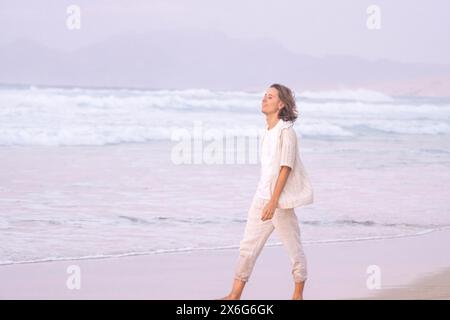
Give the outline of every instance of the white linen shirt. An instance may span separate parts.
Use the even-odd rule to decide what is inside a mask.
[[[300,157],[297,135],[293,127],[294,122],[280,119],[274,128],[266,131],[262,138],[261,146],[261,178],[257,190],[256,195],[265,199],[270,199],[274,190],[281,166],[289,166],[291,170],[285,185],[280,195],[278,202],[278,208],[292,208],[312,204],[314,200],[314,196],[311,183]],[[265,145],[267,154],[263,155]],[[273,139],[276,135],[276,141],[273,145]],[[268,137],[270,141],[266,143]]]
[[[261,165],[261,173],[260,178],[257,189],[257,196],[262,199],[270,199],[271,195],[270,186],[273,174],[272,169],[274,165],[275,155],[279,133],[282,123],[282,119],[279,119],[277,123],[272,129],[265,128],[261,149],[260,159]]]

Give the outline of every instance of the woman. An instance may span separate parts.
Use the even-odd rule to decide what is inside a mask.
[[[297,138],[293,125],[297,117],[295,98],[293,92],[288,88],[280,84],[272,84],[266,91],[262,101],[262,111],[265,115],[267,124],[261,144],[261,176],[249,210],[243,239],[240,243],[239,256],[235,271],[234,280],[231,292],[220,300],[236,300],[240,299],[243,289],[250,276],[256,261],[264,245],[271,233],[275,229],[290,257],[295,287],[292,299],[303,299],[303,290],[307,275],[307,263],[301,242],[299,225],[294,208],[313,203],[313,190],[299,155]]]

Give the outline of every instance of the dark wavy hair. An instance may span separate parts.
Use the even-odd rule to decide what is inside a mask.
[[[295,93],[289,88],[281,84],[275,83],[269,87],[274,88],[278,91],[279,98],[283,102],[284,106],[279,112],[278,117],[286,121],[294,121],[298,118],[298,113],[296,105]]]

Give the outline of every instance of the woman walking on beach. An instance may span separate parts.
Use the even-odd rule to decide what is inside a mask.
[[[221,300],[237,300],[241,298],[242,291],[251,274],[256,261],[268,238],[275,229],[290,257],[295,287],[292,299],[303,299],[303,290],[307,275],[307,263],[301,242],[299,225],[294,208],[313,203],[313,190],[299,155],[297,138],[293,125],[297,117],[296,102],[292,90],[280,84],[272,84],[266,91],[262,101],[262,111],[265,115],[267,124],[261,143],[261,176],[248,213],[244,236],[240,243],[239,256],[234,273],[234,280],[231,292]]]

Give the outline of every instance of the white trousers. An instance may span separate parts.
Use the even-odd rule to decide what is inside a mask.
[[[265,221],[261,220],[262,210],[269,200],[259,198],[255,195],[248,213],[247,221],[243,238],[240,242],[239,256],[235,270],[235,278],[244,281],[248,281],[256,261],[267,240],[273,231],[275,229],[285,248],[290,258],[292,269],[292,275],[295,282],[301,282],[307,279],[307,262],[301,242],[300,230],[297,217],[293,208],[287,209],[282,209],[276,208],[273,218]]]

